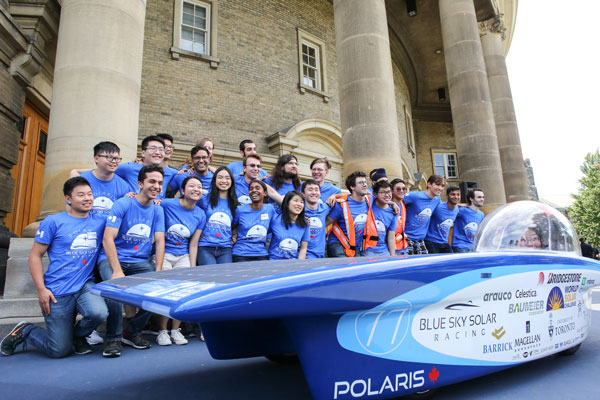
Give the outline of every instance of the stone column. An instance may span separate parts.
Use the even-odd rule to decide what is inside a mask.
[[[491,210],[505,203],[506,199],[491,99],[473,0],[439,0],[441,23],[451,107],[457,152],[460,177],[462,181],[474,181],[485,191],[486,199],[485,212]]]
[[[62,187],[71,169],[93,167],[93,146],[100,141],[107,140],[117,143],[121,149],[121,156],[126,160],[134,159],[137,144],[145,13],[146,0],[63,0],[61,13],[55,66],[46,160],[45,165],[41,217],[65,209]]]
[[[336,54],[338,65],[340,108],[343,143],[344,176],[356,170],[361,170],[367,173],[373,168],[384,167],[390,177],[402,176],[400,148],[392,66],[385,2],[384,0],[334,0],[334,15],[336,39]]]
[[[518,128],[504,53],[504,47],[502,42],[503,26],[501,19],[495,19],[483,24],[485,31],[481,37],[483,51],[494,115],[495,124],[507,201],[530,200]]]

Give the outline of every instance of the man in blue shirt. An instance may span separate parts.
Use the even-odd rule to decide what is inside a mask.
[[[256,145],[251,139],[246,139],[239,143],[239,147],[240,153],[243,158],[246,158],[252,155],[257,155]],[[243,161],[235,161],[228,164],[227,166],[231,171],[236,178],[243,173]],[[267,176],[267,172],[263,169],[259,169],[259,177],[261,178]]]
[[[459,211],[457,205],[460,201],[460,188],[456,186],[451,186],[446,189],[447,202],[441,202],[435,210],[432,215],[424,242],[429,254],[442,253],[453,253],[451,246],[448,242],[450,230],[452,227]]]
[[[193,172],[191,173],[186,172],[178,174],[174,177],[171,183],[171,187],[175,190],[180,190],[182,182],[189,176],[196,176],[200,178],[203,188],[203,197],[206,197],[210,192],[211,184],[214,174],[209,168],[210,158],[209,150],[205,147],[200,145],[197,145],[191,149],[191,155]]]
[[[250,204],[251,200],[249,196],[249,185],[251,181],[259,177],[261,169],[261,156],[254,154],[244,158],[243,163],[243,175],[237,175],[232,171],[234,177],[237,200],[241,205]]]
[[[107,216],[115,201],[131,191],[129,184],[114,173],[118,167],[121,160],[119,147],[110,141],[101,142],[94,146],[94,160],[96,165],[95,169],[81,172],[80,176],[84,177],[89,183],[92,189],[94,197],[94,204],[90,213],[97,213]],[[77,176],[77,171],[71,171],[71,176]]]
[[[160,136],[149,136],[143,139],[141,146],[142,150],[141,153],[142,164],[135,162],[131,162],[122,164],[116,169],[115,173],[126,181],[131,186],[131,191],[138,192],[138,175],[143,166],[148,166],[152,165],[161,166],[164,160],[165,150],[165,142]],[[167,190],[171,181],[176,175],[178,171],[169,167],[163,167],[164,179],[162,186],[162,190],[159,194],[158,198],[165,198]]]
[[[328,173],[331,168],[331,164],[327,158],[317,158],[312,161],[310,165],[311,171],[312,176],[314,181],[318,183],[320,187],[320,192],[321,200],[325,202],[331,197],[342,192],[341,189],[328,182],[325,182],[325,179]],[[344,192],[349,193],[345,189]]]
[[[282,196],[292,190],[301,191],[301,182],[298,176],[298,160],[294,155],[286,154],[279,157],[278,161],[273,170],[273,174],[265,179],[265,183],[270,186]],[[281,209],[278,203],[273,202],[273,206],[277,214],[281,214]]]
[[[485,197],[482,189],[471,189],[467,194],[468,207],[459,207],[459,211],[455,221],[452,243],[452,249],[454,253],[461,253],[470,252],[473,244],[473,241],[479,226],[484,217],[483,213],[480,209],[484,204]]]
[[[305,197],[305,215],[309,220],[310,237],[308,243],[306,258],[323,258],[325,254],[326,244],[326,233],[327,229],[326,220],[331,208],[331,207],[321,200],[321,196],[319,183],[315,180],[309,179],[304,182],[302,186],[302,192]]]
[[[83,177],[72,177],[64,183],[63,190],[66,202],[70,206],[68,211],[48,216],[41,224],[36,234],[29,259],[29,268],[38,293],[38,298],[47,329],[22,321],[0,342],[1,354],[12,355],[18,345],[24,342],[54,358],[65,357],[73,350],[78,354],[87,354],[93,351],[84,338],[105,320],[108,314],[106,303],[102,297],[91,293],[90,289],[94,285],[93,270],[99,251],[106,221],[106,216],[90,213],[94,202],[92,190],[88,182]],[[50,262],[47,272],[43,272],[42,256],[48,251]],[[83,317],[79,322],[75,323],[75,316],[78,311]]]
[[[397,218],[394,214],[392,208],[389,204],[392,198],[392,185],[386,180],[376,181],[373,187],[375,201],[372,207],[378,233],[378,241],[376,247],[370,247],[363,253],[366,255],[394,256],[396,248],[395,238],[395,234],[397,223]]]
[[[109,214],[103,240],[103,250],[99,258],[98,270],[103,280],[107,280],[147,272],[154,271],[155,267],[148,261],[151,251],[153,238],[155,243],[156,265],[162,266],[165,248],[164,221],[164,213],[162,208],[153,202],[161,192],[163,178],[162,167],[155,165],[143,167],[140,171],[138,180],[139,192],[136,196],[131,198],[127,197],[117,200]],[[126,332],[122,330],[122,304],[113,300],[107,300],[109,315],[107,322],[106,340],[108,343],[103,352],[104,357],[118,357],[121,353],[121,346],[120,341],[137,349],[145,349],[150,347],[150,343],[142,337],[141,331],[152,314],[144,310],[140,310],[133,318],[129,319]]]
[[[442,176],[433,174],[429,177],[427,183],[427,189],[424,191],[407,193],[404,198],[404,202],[407,210],[405,229],[408,245],[407,249],[409,255],[428,254],[424,241],[429,225],[431,216],[440,202],[440,196],[445,184],[445,180]]]

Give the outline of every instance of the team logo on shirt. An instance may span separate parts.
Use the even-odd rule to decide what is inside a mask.
[[[113,201],[106,197],[100,196],[101,197],[96,197],[94,200],[93,206],[93,210],[98,213],[101,213],[108,214],[109,210],[111,209],[113,205]]]
[[[250,204],[251,202],[251,201],[250,197],[246,195],[243,195],[238,197],[238,201],[240,204],[241,205]]]
[[[415,216],[415,220],[417,223],[417,225],[423,225],[427,223],[430,219],[432,214],[432,212],[431,208],[425,208],[425,209]]]
[[[313,238],[319,235],[323,228],[323,226],[322,222],[319,218],[315,217],[311,217],[309,218],[310,234],[310,238]]]
[[[171,226],[170,226],[167,231],[167,236],[172,239],[177,240],[188,239],[191,235],[190,231],[189,230],[185,225],[179,224],[175,224]]]
[[[362,234],[365,224],[366,226],[367,214],[358,214],[354,220],[355,230],[357,233]]]
[[[377,230],[380,236],[385,236],[386,227],[382,221],[378,220],[375,220],[376,224]]]
[[[148,225],[140,223],[134,225],[127,231],[126,236],[133,238],[147,239],[150,237],[151,229]]]
[[[253,225],[248,231],[246,235],[246,238],[252,239],[260,241],[265,239],[267,235],[267,230],[264,226],[260,225]]]
[[[438,227],[441,231],[444,236],[448,236],[448,234],[453,225],[454,221],[451,219],[447,219],[437,225],[439,226]]]
[[[221,232],[231,232],[231,218],[226,214],[222,212],[215,212],[210,218],[206,224],[205,230],[216,231],[216,236],[219,237],[221,236]]]
[[[472,222],[465,225],[464,229],[466,237],[472,240],[476,233],[478,228],[478,224],[476,222]]]
[[[290,258],[295,258],[296,253],[298,249],[298,242],[293,239],[289,238],[288,238],[281,241],[278,246],[278,249],[280,253],[283,257]]]
[[[95,231],[90,231],[92,232],[87,232],[79,234],[73,241],[71,245],[71,250],[84,250],[95,249],[97,246],[97,236]]]

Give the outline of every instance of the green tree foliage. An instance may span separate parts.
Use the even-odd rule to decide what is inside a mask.
[[[593,153],[588,153],[585,158],[584,162],[580,168],[584,176],[580,180],[580,186],[578,194],[573,195],[575,202],[569,207],[568,212],[580,237],[584,237],[587,242],[593,242],[597,248],[600,243],[600,153],[598,149]]]

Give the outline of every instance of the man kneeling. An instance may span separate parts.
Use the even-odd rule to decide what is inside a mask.
[[[1,353],[8,356],[13,354],[17,346],[23,343],[34,347],[54,358],[59,358],[68,355],[72,349],[78,354],[87,354],[93,351],[84,338],[108,317],[108,312],[106,304],[103,298],[90,292],[90,288],[94,285],[93,270],[101,244],[107,216],[96,214],[90,214],[94,201],[91,187],[84,177],[74,177],[65,182],[63,190],[67,204],[70,206],[68,211],[48,216],[41,224],[35,236],[34,242],[29,258],[29,269],[38,292],[39,303],[45,320],[46,329],[22,321],[0,343]],[[48,251],[50,262],[47,272],[43,272],[42,256]],[[75,313],[81,314],[83,318],[75,324]]]

